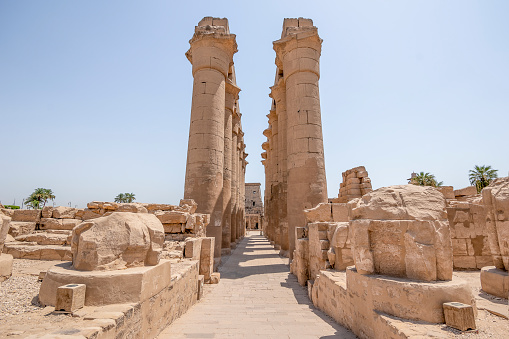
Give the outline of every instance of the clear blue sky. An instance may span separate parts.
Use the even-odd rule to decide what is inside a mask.
[[[249,162],[245,181],[265,183],[260,154],[270,106],[269,90],[275,75],[273,41],[279,38],[284,17],[308,17],[313,19],[323,40],[320,88],[326,166],[329,198],[337,196],[342,172],[358,165],[366,166],[375,188],[404,183],[412,171],[429,171],[445,184],[460,188],[468,185],[468,171],[475,165],[491,165],[506,177],[509,167],[509,1],[432,1],[222,1],[3,1],[0,6],[0,201],[5,204],[19,203],[37,187],[51,188],[57,196],[55,204],[84,206],[91,200],[112,200],[119,192],[133,192],[140,202],[178,203],[183,194],[192,87],[191,65],[184,56],[195,26],[203,16],[228,17],[231,32],[236,34],[239,51],[234,57],[238,84],[241,88],[240,102]]]

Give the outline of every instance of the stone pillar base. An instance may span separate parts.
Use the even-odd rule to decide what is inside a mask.
[[[483,268],[482,268],[480,276],[482,289],[487,293],[498,297],[507,299],[509,295],[509,272],[499,269],[494,266],[488,266]]]
[[[85,306],[98,306],[114,304],[131,303],[141,302],[155,295],[171,284],[171,262],[168,260],[160,260],[159,264],[155,266],[134,267],[122,270],[106,271],[78,271],[72,267],[72,262],[61,263],[54,266],[48,270],[40,288],[39,297],[40,304],[55,306],[58,287],[69,284],[86,284],[86,291]]]
[[[2,282],[6,280],[11,277],[12,273],[13,260],[13,256],[9,254],[0,254],[0,282]]]

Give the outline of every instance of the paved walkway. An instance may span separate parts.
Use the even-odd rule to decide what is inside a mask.
[[[201,301],[196,304],[185,314],[162,332],[158,338],[297,338],[301,339],[312,338],[356,338],[352,333],[339,325],[319,310],[314,308],[307,295],[307,289],[299,285],[295,276],[289,273],[289,268],[284,261],[272,247],[266,239],[257,232],[251,232],[238,246],[220,269],[221,275],[220,283],[216,285],[207,285],[210,289]]]

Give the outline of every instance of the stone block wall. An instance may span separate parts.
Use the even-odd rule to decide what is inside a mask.
[[[451,201],[447,209],[447,216],[449,221],[453,251],[453,264],[455,269],[480,269],[486,266],[492,266],[493,264],[486,226],[484,206],[475,203],[469,202]]]
[[[343,182],[340,184],[340,188],[338,197],[336,202],[344,203],[356,198],[363,196],[363,195],[372,191],[371,179],[368,177],[368,173],[364,166],[360,166],[348,170],[342,173]]]

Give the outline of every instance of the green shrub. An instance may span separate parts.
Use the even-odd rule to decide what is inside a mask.
[[[20,209],[20,206],[12,205],[5,205],[3,206],[7,209]]]

